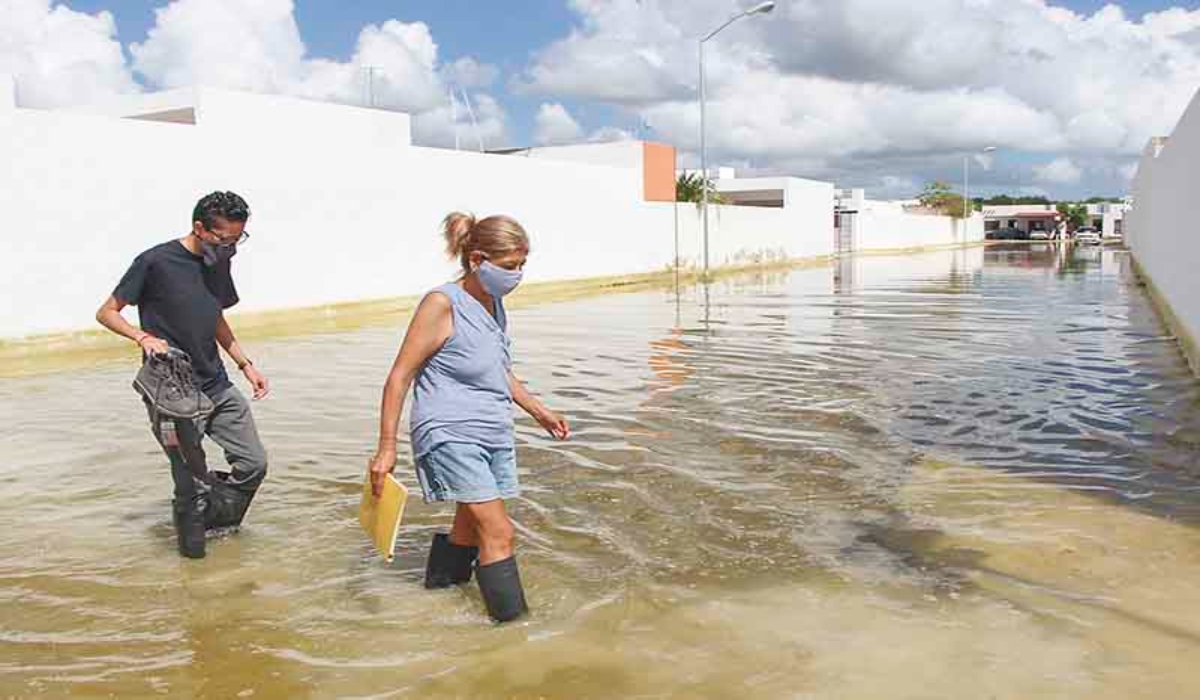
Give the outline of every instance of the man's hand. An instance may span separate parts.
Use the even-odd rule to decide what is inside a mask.
[[[545,407],[541,407],[534,416],[538,423],[553,437],[558,440],[563,441],[567,440],[570,435],[570,430],[569,425],[565,418]]]
[[[168,342],[147,333],[143,333],[137,341],[142,350],[149,355],[166,355],[169,350]]]
[[[376,499],[381,496],[386,475],[392,473],[397,457],[394,449],[383,449],[378,451],[369,462],[369,473],[373,494]]]
[[[264,398],[268,395],[270,390],[268,380],[256,369],[254,365],[248,363],[242,369],[244,376],[253,388],[253,399],[258,400]]]

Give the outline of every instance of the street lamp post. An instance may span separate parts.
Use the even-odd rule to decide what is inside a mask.
[[[704,55],[704,48],[707,41],[738,20],[752,15],[769,13],[774,10],[776,2],[769,0],[733,16],[720,26],[699,40],[699,86],[701,165],[703,246],[703,268],[705,281],[709,276],[709,216],[708,212],[709,186],[706,147],[706,95]]]
[[[969,193],[969,163],[970,155],[964,155],[964,218],[969,219],[971,215],[971,209]],[[989,146],[982,149],[981,153],[991,153],[997,150],[995,146]]]

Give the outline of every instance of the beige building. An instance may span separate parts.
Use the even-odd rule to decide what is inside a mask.
[[[1037,231],[1052,233],[1062,219],[1054,204],[1039,205],[1035,204],[985,206],[983,210],[985,234],[993,234],[1006,230],[1017,230],[1025,237]]]

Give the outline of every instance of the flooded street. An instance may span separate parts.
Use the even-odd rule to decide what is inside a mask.
[[[574,440],[555,444],[526,419],[517,423],[523,497],[512,504],[532,619],[504,627],[488,624],[476,587],[430,592],[421,587],[429,538],[450,523],[450,509],[423,505],[406,454],[396,472],[414,491],[393,565],[383,564],[357,526],[357,510],[365,464],[375,444],[379,391],[404,329],[396,326],[247,343],[275,390],[255,411],[272,469],[240,535],[210,543],[206,561],[181,560],[170,525],[170,476],[131,387],[132,363],[0,382],[0,697],[736,697],[873,698],[1183,697],[1200,695],[1200,387],[1117,250],[1017,246],[844,260],[831,266],[731,278],[712,285],[603,296],[515,310],[511,322],[518,375],[573,423]]]

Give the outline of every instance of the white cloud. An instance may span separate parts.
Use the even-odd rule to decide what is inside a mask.
[[[1045,164],[1033,167],[1035,180],[1052,184],[1072,184],[1080,182],[1083,170],[1066,157],[1059,157]]]
[[[562,104],[556,103],[544,103],[540,106],[535,118],[534,129],[534,141],[540,145],[558,145],[578,142],[582,137],[583,129]]]
[[[235,0],[180,0],[155,10],[156,21],[145,42],[130,46],[135,70],[151,84],[167,88],[198,84],[261,92],[286,92],[303,71],[305,48],[296,25],[291,0],[262,0],[254,3]]]
[[[470,110],[458,93],[453,99],[453,104],[448,94],[443,104],[413,116],[413,142],[424,145],[450,148],[457,146],[464,150],[479,150],[481,146],[485,149],[503,146],[507,135],[507,115],[501,104],[488,94],[478,92],[470,97]],[[474,119],[470,118],[473,110]]]
[[[499,74],[498,68],[490,64],[482,63],[471,57],[463,57],[444,67],[443,74],[447,81],[463,89],[469,89],[485,87],[489,86],[495,82]]]
[[[196,85],[289,95],[350,104],[367,104],[410,112],[414,117],[414,141],[434,145],[453,145],[455,124],[449,96],[450,84],[463,90],[483,86],[495,81],[497,69],[466,56],[448,65],[439,65],[437,46],[427,25],[390,20],[362,28],[350,60],[338,61],[310,57],[296,22],[293,0],[175,0],[155,10],[155,22],[144,42],[131,45],[132,66],[126,63],[111,14],[86,15],[45,0],[0,0],[0,72],[12,72],[17,78],[20,104],[36,108],[92,101],[112,93],[139,91],[134,73],[151,89]],[[459,128],[468,125],[471,139],[480,134],[488,145],[497,146],[506,138],[506,116],[502,106],[491,96],[481,92],[473,97],[479,129],[474,127],[463,104],[459,103]]]
[[[588,142],[593,143],[604,143],[633,140],[634,136],[631,132],[615,127],[607,126],[594,130],[588,137]]]
[[[604,126],[585,134],[585,130],[561,103],[542,103],[535,118],[534,129],[534,142],[540,145],[559,145],[584,142],[591,143],[606,143],[632,140],[636,137],[630,131],[612,126]]]
[[[63,5],[51,5],[50,0],[0,0],[0,72],[12,74],[16,80],[18,101],[22,106],[44,108],[84,103],[115,93],[136,92],[138,87],[126,65],[120,43],[116,41],[116,27],[112,16],[107,11],[91,15],[74,11]]]
[[[1132,20],[1113,4],[1092,15],[1081,15],[1039,0],[929,0],[903,4],[890,0],[793,0],[781,3],[773,15],[742,20],[706,44],[711,150],[719,160],[751,159],[767,170],[804,164],[817,169],[796,174],[866,173],[881,160],[918,157],[948,163],[987,144],[1007,150],[1125,161],[1152,135],[1168,133],[1200,82],[1200,10],[1173,9]],[[580,22],[570,35],[538,52],[518,83],[520,89],[611,103],[642,115],[657,132],[685,149],[698,148],[696,40],[738,5],[732,0],[573,0]]]
[[[1131,162],[1120,166],[1119,173],[1124,180],[1128,181],[1132,181],[1135,177],[1138,171],[1139,166],[1137,162]]]
[[[437,73],[437,47],[426,24],[391,21],[362,28],[352,57],[345,62],[306,58],[306,48],[296,24],[292,0],[178,0],[156,11],[156,22],[144,43],[131,45],[135,70],[153,85],[169,88],[197,84],[259,92],[287,94],[353,104],[367,103],[418,113],[432,109],[445,99],[445,89]]]
[[[880,178],[879,187],[886,196],[910,196],[920,191],[921,187],[917,182],[910,177],[905,176],[885,175]]]

